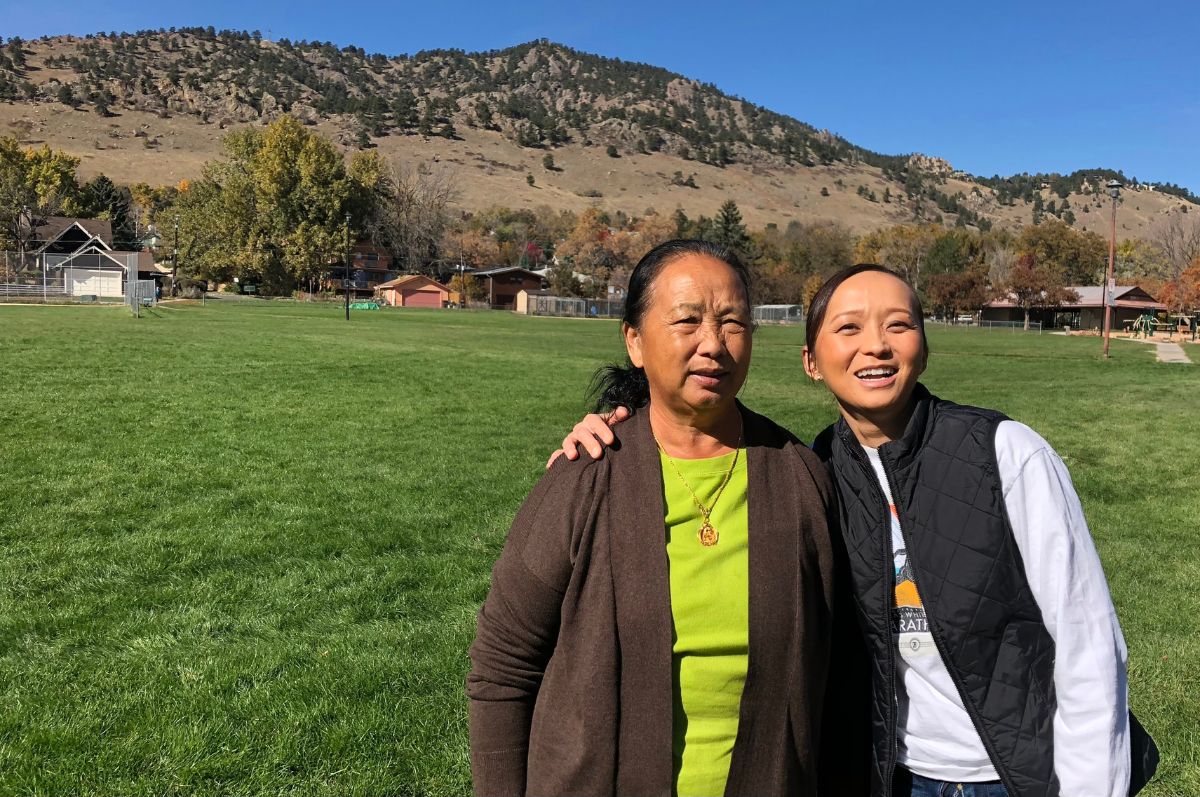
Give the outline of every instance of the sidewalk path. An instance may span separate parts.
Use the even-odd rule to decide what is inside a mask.
[[[1157,361],[1167,363],[1193,364],[1179,344],[1171,342],[1160,342],[1156,344],[1157,346]]]
[[[1132,338],[1114,338],[1114,340],[1125,340],[1130,342],[1154,345],[1156,349],[1156,358],[1158,362],[1178,364],[1193,364],[1179,343]]]

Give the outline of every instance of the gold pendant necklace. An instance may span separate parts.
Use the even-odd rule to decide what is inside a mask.
[[[710,506],[706,506],[701,502],[672,459],[655,437],[656,444],[677,477],[689,493],[695,505],[702,515],[702,522],[697,533],[698,540],[703,547],[714,547],[719,541],[719,533],[711,523],[711,514],[730,480],[738,462],[742,440],[742,434],[740,430],[733,460],[720,485],[714,497]]]

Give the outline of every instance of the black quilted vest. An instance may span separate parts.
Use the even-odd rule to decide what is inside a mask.
[[[918,385],[916,409],[903,438],[881,446],[879,452],[891,486],[916,583],[935,642],[993,762],[1012,797],[1057,797],[1059,789],[1053,766],[1054,648],[1025,575],[1025,569],[1006,514],[994,450],[995,427],[1006,418],[1001,413],[943,402]],[[830,460],[841,500],[841,519],[860,619],[872,654],[874,768],[872,794],[889,795],[896,756],[896,652],[891,623],[894,583],[889,513],[873,469],[844,419],[826,430],[813,448]]]

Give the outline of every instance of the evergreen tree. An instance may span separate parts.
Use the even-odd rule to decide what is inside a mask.
[[[129,251],[135,248],[135,233],[130,212],[130,197],[127,190],[119,188],[106,176],[102,174],[88,182],[82,187],[81,194],[84,216],[105,219],[111,222],[114,249]]]
[[[682,208],[677,208],[673,214],[672,219],[675,225],[675,238],[687,238],[692,237],[692,223]]]
[[[711,240],[733,250],[744,257],[748,254],[751,242],[739,210],[735,202],[731,199],[724,202],[712,224],[710,232]]]

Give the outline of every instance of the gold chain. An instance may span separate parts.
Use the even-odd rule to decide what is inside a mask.
[[[703,521],[697,533],[698,540],[705,547],[711,547],[717,544],[719,537],[719,532],[711,525],[710,517],[732,476],[736,467],[740,453],[743,432],[739,432],[739,438],[734,450],[734,457],[729,469],[726,473],[712,501],[711,506],[706,507],[699,499],[670,456],[655,437],[656,445],[665,458],[679,480],[688,491],[695,505],[702,515]]]

